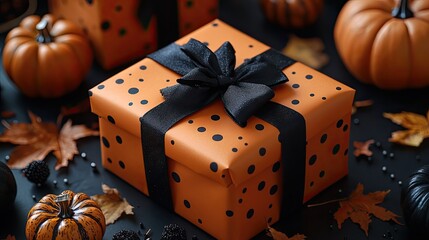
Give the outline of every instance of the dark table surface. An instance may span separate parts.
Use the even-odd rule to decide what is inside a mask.
[[[347,71],[337,53],[332,34],[337,15],[345,1],[333,0],[326,0],[323,13],[316,24],[303,30],[295,31],[286,30],[269,24],[264,19],[256,0],[222,0],[220,4],[220,19],[276,49],[281,49],[286,44],[289,34],[293,33],[303,37],[320,37],[326,45],[325,51],[330,57],[330,62],[319,71],[356,89],[356,100],[374,99],[374,105],[358,111],[351,119],[359,119],[359,124],[351,124],[351,142],[373,139],[382,143],[382,149],[394,153],[395,158],[383,157],[381,150],[374,148],[374,155],[371,161],[356,159],[349,150],[349,175],[315,197],[309,203],[315,203],[345,197],[360,183],[364,184],[366,193],[382,190],[391,190],[382,206],[402,216],[400,205],[400,181],[404,181],[412,172],[429,162],[429,140],[425,140],[419,148],[404,147],[387,142],[391,132],[402,128],[382,116],[382,112],[394,112],[409,111],[425,115],[429,105],[429,89],[398,91],[385,91],[360,83]],[[15,235],[17,239],[25,239],[24,232],[27,213],[35,202],[32,195],[39,199],[47,193],[57,194],[66,189],[93,195],[101,193],[101,183],[120,189],[121,194],[135,207],[133,215],[123,216],[115,223],[108,226],[104,239],[109,239],[121,229],[127,229],[144,232],[147,228],[152,228],[152,239],[159,239],[163,225],[177,223],[186,228],[189,240],[194,234],[200,239],[212,239],[211,237],[179,216],[164,209],[135,189],[101,167],[99,138],[93,137],[78,140],[78,149],[88,155],[86,161],[77,155],[68,168],[58,171],[52,170],[56,160],[51,154],[46,159],[51,169],[51,174],[46,185],[42,187],[37,187],[22,176],[20,170],[12,170],[17,181],[18,193],[11,214],[0,215],[0,240],[10,234]],[[309,208],[305,207],[295,216],[282,220],[272,226],[290,235],[300,232],[304,234],[310,239],[381,239],[390,232],[394,239],[408,239],[409,232],[407,226],[380,221],[374,217],[370,224],[368,237],[354,224],[347,219],[340,231],[332,215],[338,209],[338,202],[318,207]],[[74,105],[87,97],[87,90],[123,69],[125,66],[109,71],[103,70],[95,63],[84,84],[76,91],[62,98],[54,100],[30,99],[25,97],[13,86],[3,70],[0,69],[1,89],[0,110],[12,110],[16,115],[11,121],[29,122],[27,110],[41,116],[44,121],[55,121],[62,106]],[[0,143],[0,161],[4,161],[14,146],[12,144]],[[89,113],[72,117],[75,123],[88,123],[97,119]],[[40,1],[38,13],[46,12],[45,1]],[[100,173],[93,173],[89,162],[95,162]],[[5,34],[0,34],[0,49],[3,48]],[[262,231],[255,239],[267,239]],[[63,183],[63,178],[68,178],[68,186]],[[382,172],[382,166],[387,166],[387,172]],[[139,223],[143,223],[146,229],[140,229]],[[393,180],[389,177],[392,173],[396,176]],[[57,187],[51,182],[58,180]],[[5,129],[0,126],[0,133]]]

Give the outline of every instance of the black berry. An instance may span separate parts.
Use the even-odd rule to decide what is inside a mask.
[[[161,235],[161,240],[186,240],[187,238],[186,234],[186,230],[182,227],[176,224],[169,224],[165,226],[164,225],[164,229]]]
[[[140,238],[136,232],[131,230],[121,230],[113,235],[112,240],[140,240]]]
[[[23,169],[23,173],[26,178],[30,181],[36,184],[41,184],[45,183],[48,178],[50,174],[50,171],[48,166],[45,161],[41,160],[37,161],[34,161],[30,163],[27,167]]]

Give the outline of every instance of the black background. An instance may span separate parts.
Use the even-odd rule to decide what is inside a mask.
[[[330,63],[319,71],[356,89],[356,100],[374,99],[374,105],[358,111],[351,119],[359,119],[359,124],[351,124],[351,137],[350,142],[374,139],[381,142],[382,148],[395,154],[394,158],[384,157],[379,149],[373,147],[374,155],[371,162],[364,159],[356,159],[349,150],[349,175],[312,199],[310,203],[322,202],[347,196],[360,182],[364,184],[366,193],[390,189],[390,193],[381,205],[402,216],[400,205],[400,186],[397,181],[403,181],[421,166],[429,163],[429,140],[425,140],[419,148],[401,146],[387,142],[391,132],[402,128],[382,116],[382,112],[394,112],[409,111],[425,115],[429,105],[429,88],[403,91],[385,91],[358,82],[345,68],[336,51],[332,33],[337,15],[345,1],[333,0],[326,0],[323,13],[317,23],[305,29],[297,31],[286,30],[266,22],[259,8],[257,0],[221,0],[219,18],[231,25],[280,51],[287,42],[289,34],[293,33],[303,37],[320,37],[326,45],[325,51],[330,57]],[[35,202],[32,198],[33,193],[38,200],[47,193],[57,194],[66,189],[93,195],[102,193],[101,182],[117,189],[135,207],[133,216],[123,216],[115,223],[108,226],[104,239],[111,239],[112,235],[122,229],[145,232],[149,228],[153,229],[152,239],[159,239],[163,226],[170,223],[177,223],[186,228],[189,240],[195,234],[200,239],[213,239],[176,214],[166,211],[135,189],[101,167],[99,138],[90,137],[78,141],[78,147],[81,152],[85,152],[88,156],[86,160],[76,156],[68,168],[58,171],[52,170],[56,160],[51,154],[46,159],[51,169],[51,174],[46,185],[40,188],[27,181],[18,169],[13,171],[18,187],[18,192],[14,206],[7,214],[0,215],[0,240],[10,234],[15,235],[17,239],[25,239],[24,232],[27,213]],[[406,226],[378,220],[374,218],[369,227],[369,238],[354,224],[347,220],[340,231],[332,215],[338,207],[338,202],[322,206],[310,208],[303,207],[299,214],[286,218],[272,226],[283,231],[290,236],[298,232],[304,234],[310,239],[384,239],[382,235],[391,233],[393,239],[408,239],[409,233]],[[56,121],[61,107],[74,105],[87,97],[87,90],[126,67],[120,67],[110,71],[104,71],[95,63],[84,84],[76,91],[62,98],[54,100],[30,99],[25,97],[13,86],[3,70],[0,71],[1,87],[0,110],[10,110],[16,113],[15,121],[29,122],[27,111],[31,111],[40,116],[45,121]],[[89,113],[72,117],[75,123],[89,123],[96,120],[95,116]],[[14,146],[6,143],[0,143],[0,161],[5,161],[5,156],[9,154]],[[39,1],[38,14],[47,12],[45,1]],[[97,164],[99,172],[94,174],[90,166],[91,161]],[[0,34],[0,49],[3,48],[5,34]],[[266,239],[264,231],[254,239]],[[68,186],[63,183],[63,178],[68,178]],[[387,172],[382,172],[382,166],[387,166]],[[139,223],[143,223],[146,228],[141,230]],[[58,185],[54,187],[53,180],[58,180]],[[394,179],[389,178],[391,173],[395,175]],[[5,129],[0,126],[0,133]]]

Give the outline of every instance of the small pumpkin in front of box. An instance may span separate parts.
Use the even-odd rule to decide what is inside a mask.
[[[75,193],[69,190],[65,190],[59,195],[49,194],[45,196],[36,204],[32,207],[28,214],[25,232],[27,239],[88,239],[101,240],[106,229],[105,218],[100,208],[94,200],[84,193]]]
[[[31,97],[36,97],[51,98],[60,97],[76,89],[81,84],[92,65],[93,54],[88,40],[84,33],[73,23],[67,20],[57,19],[53,16],[48,14],[41,18],[35,15],[28,16],[22,20],[19,26],[11,30],[6,37],[3,52],[3,67],[10,78],[24,95]]]
[[[360,1],[348,1],[339,14],[335,27],[334,36],[337,49],[344,63],[351,73],[360,81],[377,86],[382,89],[392,89],[397,90],[409,88],[418,88],[429,86],[429,69],[427,65],[427,57],[429,53],[429,15],[425,13],[429,10],[429,1],[414,1],[402,0],[398,1],[384,0],[375,1],[371,0],[364,0]]]
[[[308,26],[314,23],[319,17],[323,8],[324,2],[323,0],[259,0],[260,6],[265,16],[270,22],[278,24],[283,27],[288,28],[303,28]]]

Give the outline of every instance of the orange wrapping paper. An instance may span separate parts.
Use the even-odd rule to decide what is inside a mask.
[[[54,15],[71,20],[80,26],[88,35],[94,48],[97,60],[103,68],[110,69],[126,63],[143,56],[157,49],[157,19],[154,15],[148,22],[146,27],[136,18],[138,6],[142,0],[128,0],[124,1],[114,0],[49,0],[49,9]],[[217,10],[218,0],[177,0],[178,4],[179,33],[182,37],[216,18],[217,14]]]
[[[174,207],[174,211],[218,239],[248,239],[266,228],[267,222],[271,224],[280,219],[280,205],[289,203],[280,201],[282,192],[280,154],[280,144],[277,140],[278,130],[262,120],[255,117],[250,118],[246,127],[242,129],[229,118],[220,101],[214,103],[192,115],[185,118],[172,127],[165,136],[165,145]],[[295,63],[282,71],[289,77],[289,82],[275,88],[276,95],[272,100],[297,111],[303,115],[306,121],[307,137],[304,203],[333,183],[346,175],[348,171],[347,158],[349,138],[349,126],[354,90],[300,63]],[[163,101],[159,89],[173,85],[179,76],[150,59],[146,58],[90,90],[92,110],[100,117],[101,142],[103,166],[123,179],[147,195],[147,190],[140,138],[140,117]],[[237,66],[247,59],[264,52],[269,47],[227,25],[219,20],[215,21],[175,42],[181,46],[192,38],[208,43],[210,49],[215,50],[226,41],[230,41],[236,50]],[[222,141],[215,141],[211,138],[215,135],[222,135]]]

